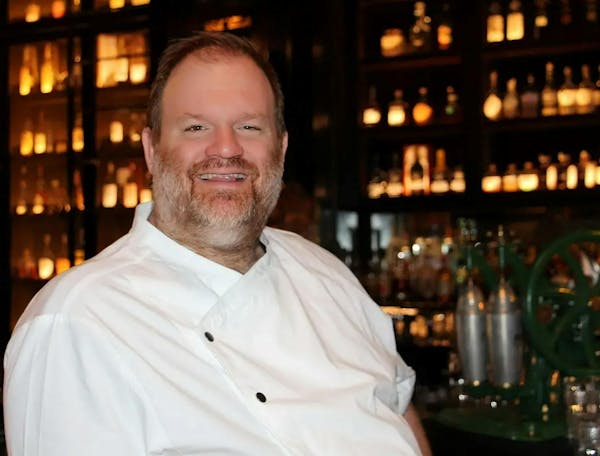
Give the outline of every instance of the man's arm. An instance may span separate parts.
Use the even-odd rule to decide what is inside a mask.
[[[409,405],[406,411],[403,415],[413,432],[415,436],[423,456],[432,456],[432,452],[425,432],[420,419],[416,410],[412,404]]]

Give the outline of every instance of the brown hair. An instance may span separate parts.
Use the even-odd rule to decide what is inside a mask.
[[[284,104],[283,95],[276,71],[271,64],[254,46],[249,40],[224,32],[198,32],[188,37],[173,41],[163,52],[159,61],[157,73],[152,84],[147,110],[148,124],[152,130],[153,142],[160,138],[161,124],[161,105],[163,93],[167,82],[174,68],[189,55],[195,52],[202,51],[204,57],[215,56],[247,56],[263,71],[271,86],[275,102],[275,119],[278,137],[282,137],[286,130],[284,116]]]

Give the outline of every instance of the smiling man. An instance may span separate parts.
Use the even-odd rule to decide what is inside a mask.
[[[92,259],[52,280],[36,295],[18,323],[5,354],[4,406],[7,443],[11,455],[112,455],[414,455],[430,453],[420,422],[410,403],[415,374],[396,353],[392,325],[343,264],[326,251],[292,233],[264,227],[279,195],[288,138],[283,119],[283,99],[274,70],[247,41],[231,35],[204,33],[173,43],[163,54],[151,92],[148,111],[149,126],[142,132],[145,157],[153,178],[154,202],[138,206],[131,231]]]

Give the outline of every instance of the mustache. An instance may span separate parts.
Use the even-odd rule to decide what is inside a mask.
[[[258,169],[255,165],[240,157],[226,158],[211,157],[193,165],[192,166],[189,171],[189,176],[193,177],[208,171],[214,171],[225,168],[231,169],[231,168],[242,171],[245,171],[249,174],[254,175],[258,174]]]

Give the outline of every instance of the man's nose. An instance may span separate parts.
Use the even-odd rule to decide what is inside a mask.
[[[242,155],[243,149],[238,139],[235,131],[233,128],[225,127],[220,127],[215,130],[212,141],[207,150],[207,154],[210,156],[217,156],[225,158],[230,158]]]

